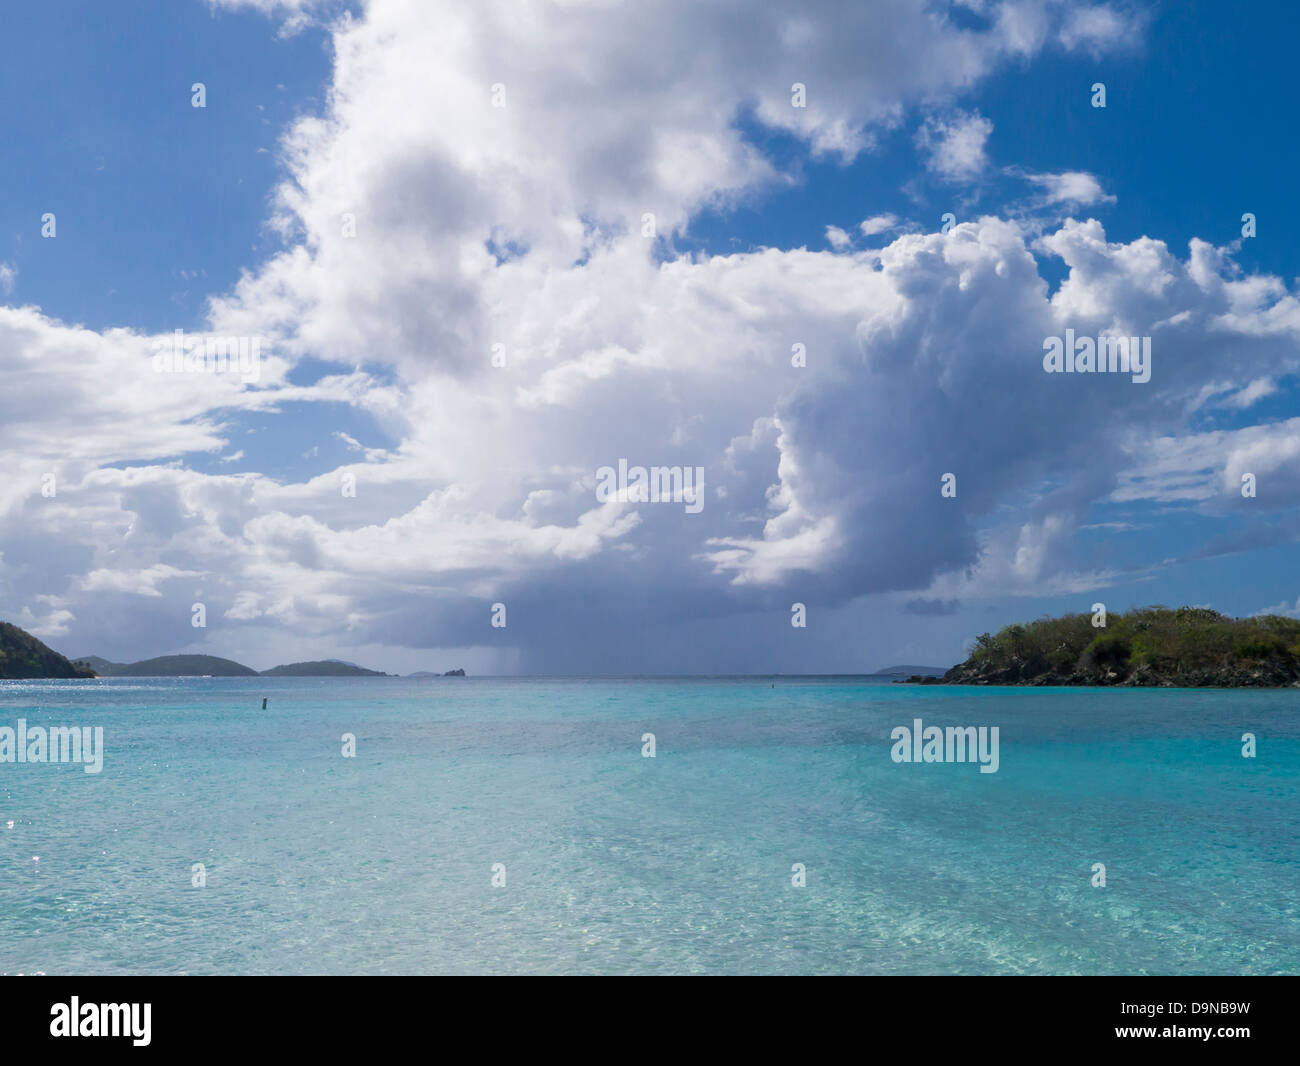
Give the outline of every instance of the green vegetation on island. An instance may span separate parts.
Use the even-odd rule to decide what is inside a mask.
[[[0,679],[93,678],[95,672],[79,666],[51,649],[35,637],[18,627],[6,622],[0,622]]]
[[[910,678],[919,683],[1014,685],[1102,685],[1184,687],[1269,687],[1300,686],[1300,620],[1276,615],[1233,618],[1207,608],[1152,606],[1106,616],[1104,627],[1094,625],[1094,615],[1079,613],[1006,626],[994,635],[981,634],[969,658],[937,680]]]

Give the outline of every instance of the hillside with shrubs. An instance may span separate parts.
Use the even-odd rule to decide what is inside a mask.
[[[939,683],[1015,685],[1108,685],[1186,687],[1267,687],[1300,686],[1300,620],[1276,615],[1234,618],[1208,608],[1152,606],[1106,616],[1104,628],[1094,625],[1094,615],[1081,613],[1006,626],[995,634],[980,634],[968,659],[947,672]]]

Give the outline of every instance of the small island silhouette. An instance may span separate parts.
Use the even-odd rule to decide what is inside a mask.
[[[130,663],[119,663],[97,656],[85,656],[71,660],[51,649],[35,637],[11,623],[0,622],[0,679],[91,679],[98,677],[383,677],[395,676],[335,659],[284,664],[259,672],[235,661],[215,656],[198,654],[162,656]],[[465,677],[464,669],[454,669],[444,674],[421,673],[413,676]]]

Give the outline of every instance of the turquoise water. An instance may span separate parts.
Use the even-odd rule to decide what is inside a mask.
[[[856,679],[639,679],[247,679],[0,682],[0,724],[104,726],[104,772],[88,775],[77,765],[0,764],[0,973],[1300,973],[1300,691],[913,688]],[[927,724],[999,726],[1000,770],[982,775],[974,764],[894,764],[889,731],[918,717]],[[1256,733],[1258,757],[1242,758],[1240,736]],[[341,757],[342,733],[356,734],[356,758]],[[641,757],[644,732],[656,734],[657,757]],[[1095,862],[1106,864],[1107,887],[1091,886]],[[792,886],[792,864],[805,864],[807,887]],[[192,887],[193,863],[206,865],[206,886]],[[492,887],[494,863],[506,866],[505,887]]]

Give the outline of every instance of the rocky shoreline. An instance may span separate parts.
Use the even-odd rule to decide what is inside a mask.
[[[902,684],[942,685],[946,684],[1075,687],[1134,687],[1221,688],[1254,687],[1267,688],[1300,687],[1300,680],[1293,672],[1277,666],[1246,667],[1239,664],[1204,670],[1181,670],[1169,675],[1144,666],[1124,675],[1116,671],[1096,672],[1077,671],[1067,674],[1053,672],[1035,673],[1017,665],[985,670],[962,663],[941,677],[915,675],[896,682]]]

